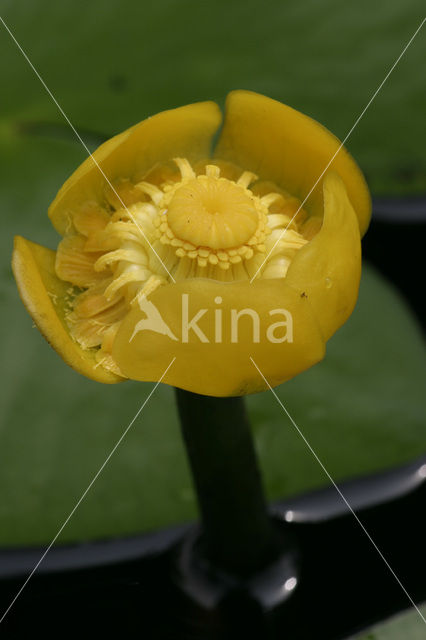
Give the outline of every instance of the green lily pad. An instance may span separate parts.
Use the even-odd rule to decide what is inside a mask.
[[[198,4],[189,0],[146,3],[108,1],[51,3],[43,0],[23,7],[4,1],[2,15],[91,149],[100,140],[159,110],[208,98],[223,101],[227,91],[238,86],[264,92],[314,116],[342,138],[420,21],[420,1],[404,6],[394,0],[382,8],[364,0],[356,5],[339,7],[333,1],[286,4],[275,1],[260,11],[258,2]],[[0,547],[49,543],[152,388],[152,384],[127,383],[108,387],[85,379],[68,368],[37,333],[20,301],[9,267],[13,235],[19,234],[54,248],[58,240],[45,213],[61,183],[86,156],[12,40],[0,26],[0,58],[9,62],[2,66],[0,132],[0,295],[1,401],[0,444]],[[372,270],[365,267],[359,304],[348,324],[330,341],[325,361],[277,390],[279,395],[335,480],[400,464],[425,453],[423,376],[425,372],[420,331],[399,295]],[[196,518],[196,507],[170,387],[160,386],[64,531],[60,542],[101,538],[148,531]],[[421,72],[422,49],[416,40],[351,138],[350,148],[370,177],[375,192],[425,189],[425,136],[421,98],[425,90]],[[324,474],[270,393],[248,398],[267,493],[271,500],[328,483]],[[402,173],[408,159],[414,171]]]
[[[353,638],[352,640],[423,640],[425,636],[425,624],[415,609],[410,610],[391,618],[385,622],[375,626],[369,631]],[[421,614],[426,617],[426,604],[420,607]]]
[[[261,6],[257,0],[201,2],[190,0],[163,0],[137,3],[132,0],[96,0],[86,3],[64,0],[59,3],[42,0],[22,6],[10,0],[3,0],[2,16],[72,121],[86,137],[87,130],[109,136],[158,111],[198,100],[213,99],[222,102],[229,90],[237,88],[251,89],[283,101],[317,119],[342,139],[382,81],[424,16],[423,0],[388,0],[385,6],[364,0],[354,3],[338,3],[334,0],[294,2],[269,1]],[[426,88],[422,72],[424,57],[424,35],[419,33],[348,141],[348,146],[367,174],[374,192],[425,192],[426,174],[424,111]],[[37,125],[57,123],[65,137],[72,136],[60,113],[7,33],[0,24],[0,59],[6,61],[1,71],[2,101],[2,121],[17,123],[27,131],[37,129]]]

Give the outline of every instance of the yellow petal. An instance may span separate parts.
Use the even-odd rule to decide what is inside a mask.
[[[311,241],[297,252],[287,272],[286,282],[310,302],[322,331],[324,339],[327,340],[348,318],[352,312],[357,299],[361,272],[361,250],[359,230],[356,216],[341,178],[335,173],[331,172],[325,177],[323,186],[324,198],[324,220],[321,230]]]
[[[71,336],[84,348],[87,349],[94,347],[100,346],[103,340],[103,336],[107,328],[107,325],[100,325],[91,319],[78,319],[74,324],[74,317],[72,316],[68,319],[72,323],[70,332]]]
[[[70,337],[64,319],[64,313],[67,302],[67,290],[70,285],[60,280],[55,273],[55,252],[17,236],[15,240],[12,267],[21,297],[27,309],[41,333],[51,345],[65,361],[69,365],[78,372],[94,380],[105,383],[113,383],[120,382],[122,378],[106,371],[100,366],[96,368],[95,351],[86,351],[80,348]]]
[[[101,345],[106,331],[114,324],[122,320],[126,313],[127,308],[124,300],[122,299],[109,306],[106,306],[107,300],[99,295],[97,300],[92,298],[92,309],[97,304],[106,308],[100,309],[98,313],[88,316],[81,315],[82,310],[80,305],[76,306],[76,310],[67,317],[70,328],[70,334],[84,349]],[[86,311],[88,311],[87,305],[83,302]]]
[[[203,102],[189,105],[176,109],[165,111],[145,120],[102,144],[72,175],[63,185],[49,209],[49,215],[55,228],[62,234],[66,233],[73,212],[87,201],[104,202],[109,185],[97,166],[98,164],[111,183],[119,179],[130,179],[149,171],[156,163],[166,161],[176,156],[183,156],[193,162],[202,157],[209,155],[212,137],[216,131],[221,121],[221,115],[218,106],[212,102]]]
[[[192,279],[158,288],[149,298],[176,339],[169,333],[161,322],[155,321],[156,331],[141,328],[140,322],[146,320],[148,314],[136,308],[124,319],[118,331],[113,347],[113,357],[123,374],[135,380],[157,381],[175,356],[177,358],[164,378],[166,383],[201,394],[216,396],[240,395],[264,390],[266,386],[250,359],[250,355],[273,386],[293,377],[322,359],[326,347],[308,301],[285,284],[284,280],[261,280],[253,282],[223,283],[205,279]],[[272,343],[267,337],[267,330],[274,324],[283,320],[283,315],[272,315],[268,312],[283,308],[291,313],[293,321],[293,342]],[[202,342],[194,330],[189,329],[187,344],[182,333],[182,309],[185,305],[183,294],[187,295],[189,321],[200,311],[207,309],[196,324],[209,342]],[[238,323],[237,341],[232,343],[231,315],[233,308],[237,313],[249,308],[259,316],[259,342],[255,342],[254,322],[251,316],[240,316]],[[215,314],[219,308],[222,314],[222,322],[217,322]],[[219,323],[222,327],[221,343],[216,334]],[[277,328],[275,338],[282,338]],[[140,329],[132,339],[136,327]]]
[[[234,91],[228,95],[224,126],[215,151],[215,156],[235,163],[258,174],[261,179],[273,181],[303,201],[340,146],[340,141],[324,127],[309,117],[281,103],[256,93],[245,91]],[[369,192],[363,176],[356,163],[347,151],[342,147],[328,169],[338,173],[344,181],[349,197],[358,217],[361,236],[366,232],[371,214],[371,204]],[[308,211],[317,213],[322,210],[322,186],[320,181],[304,206]]]
[[[73,311],[78,318],[89,318],[95,316],[99,313],[103,312],[116,304],[119,299],[118,296],[109,300],[104,296],[105,288],[113,281],[109,278],[90,288],[83,293],[80,293],[73,304]]]
[[[87,237],[104,229],[110,220],[110,217],[106,211],[96,203],[89,203],[85,206],[84,206],[73,215],[73,223],[77,232]]]
[[[60,279],[71,283],[80,287],[89,287],[96,284],[105,279],[105,275],[94,270],[94,266],[97,261],[103,254],[96,252],[85,252],[86,239],[82,236],[67,236],[59,243],[56,255],[55,267],[56,273]]]

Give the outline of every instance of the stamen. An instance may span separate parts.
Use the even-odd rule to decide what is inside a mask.
[[[214,178],[219,178],[220,176],[220,169],[218,166],[214,165],[207,165],[205,169],[205,175]]]
[[[182,181],[192,179],[196,177],[196,175],[190,164],[186,158],[173,158],[174,161],[178,167],[181,173]]]
[[[113,281],[106,289],[104,294],[107,299],[111,299],[116,293],[120,289],[124,286],[134,282],[143,282],[148,279],[151,275],[149,269],[135,268],[130,270],[126,271],[113,280]]]
[[[274,202],[276,202],[281,199],[282,199],[282,195],[278,193],[269,193],[261,198],[261,202],[267,207],[271,206]]]
[[[270,278],[285,277],[286,274],[291,262],[291,258],[287,256],[280,255],[271,259],[268,263],[264,271],[264,277]]]
[[[122,260],[127,262],[144,266],[148,265],[148,259],[145,253],[135,249],[119,249],[105,254],[97,260],[94,266],[95,271],[101,271],[115,263]]]
[[[291,221],[290,217],[284,214],[269,214],[268,219],[268,225],[271,230],[276,229],[274,228],[280,227],[280,229],[286,228]]]
[[[237,181],[236,184],[245,188],[248,188],[251,183],[258,179],[257,175],[249,171],[244,171],[240,177]]]
[[[142,182],[137,183],[137,187],[143,192],[150,196],[153,202],[157,205],[160,203],[163,197],[163,192],[159,188],[152,184],[147,182],[142,181]]]

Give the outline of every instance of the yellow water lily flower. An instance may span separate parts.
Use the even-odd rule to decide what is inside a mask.
[[[248,91],[234,91],[228,96],[223,127],[212,152],[212,141],[221,123],[221,112],[214,102],[197,103],[157,114],[104,143],[63,185],[49,210],[49,218],[63,238],[55,252],[17,236],[12,267],[23,302],[45,338],[71,367],[94,380],[110,384],[127,378],[156,382],[175,358],[164,379],[166,383],[201,394],[222,396],[252,393],[265,387],[251,357],[273,387],[323,359],[326,342],[351,314],[357,298],[361,265],[360,237],[367,228],[371,210],[369,191],[359,168],[345,149],[341,149],[306,201],[306,197],[341,143],[319,123],[279,102]]]

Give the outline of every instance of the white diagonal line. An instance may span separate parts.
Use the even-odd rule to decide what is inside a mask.
[[[118,440],[109,454],[87,487],[67,517],[33,569],[24,582],[5,611],[0,619],[0,625],[8,614],[37,570],[76,511],[85,498],[92,487],[119,446],[148,402],[160,383],[161,383],[168,371],[177,357],[174,357],[137,412]]]
[[[123,201],[99,164],[90,151],[88,147],[53,94],[28,56],[2,17],[0,15],[0,21],[39,80],[67,123],[70,127],[85,150],[116,196],[122,206],[126,211],[132,221],[140,232],[147,243],[173,282],[176,282],[173,276],[169,271],[160,257],[148,239],[144,231]]]
[[[366,105],[359,115],[341,143],[308,193],[291,219],[283,230],[274,244],[249,282],[252,283],[277,245],[283,237],[291,224],[305,204],[316,187],[354,130],[359,123],[389,77],[421,29],[426,20],[425,16],[405,46],[400,54],[391,67],[378,87],[375,91]]]
[[[251,361],[266,384],[300,436],[332,484],[347,507],[389,570],[426,626],[426,620],[423,615],[389,563],[373,539],[337,484],[333,479],[328,471],[286,408],[252,357],[250,356]]]

